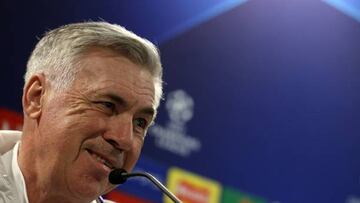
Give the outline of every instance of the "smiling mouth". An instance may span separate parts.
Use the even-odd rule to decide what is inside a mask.
[[[115,167],[103,157],[100,155],[88,149],[85,150],[95,159],[95,160],[104,165],[112,170],[116,168]]]

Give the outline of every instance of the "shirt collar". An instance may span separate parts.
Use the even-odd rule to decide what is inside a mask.
[[[20,144],[20,141],[18,141],[15,145],[13,149],[12,158],[12,169],[16,186],[17,193],[21,195],[19,195],[20,199],[20,203],[29,203],[27,195],[26,187],[23,175],[19,167],[17,157],[18,159],[18,152]]]

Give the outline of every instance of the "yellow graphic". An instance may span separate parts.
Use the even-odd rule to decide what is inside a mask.
[[[167,185],[170,190],[184,203],[220,203],[221,188],[220,184],[217,182],[197,175],[177,168],[170,168],[168,172]],[[164,203],[173,203],[170,199],[164,196]]]

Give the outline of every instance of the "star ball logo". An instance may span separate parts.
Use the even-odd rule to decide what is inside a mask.
[[[169,119],[165,126],[156,124],[149,129],[149,134],[155,138],[155,145],[160,148],[166,150],[183,157],[188,157],[192,153],[201,149],[201,142],[197,139],[187,134],[187,129],[186,124],[192,119],[194,112],[194,99],[183,90],[180,89],[169,93],[166,98],[166,102],[165,106],[168,114]]]

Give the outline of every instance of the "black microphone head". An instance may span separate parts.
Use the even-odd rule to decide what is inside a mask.
[[[127,178],[127,171],[124,169],[115,169],[111,171],[109,175],[109,179],[108,177],[110,183],[115,185],[117,184],[121,184],[125,182],[126,182]]]

